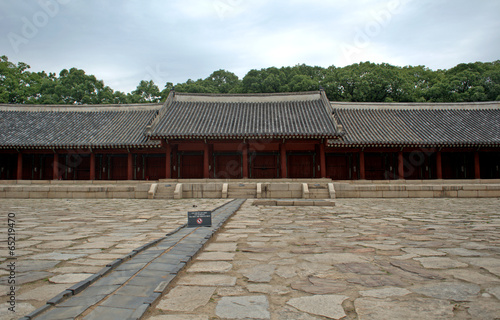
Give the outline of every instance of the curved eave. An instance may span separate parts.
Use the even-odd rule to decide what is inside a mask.
[[[467,148],[490,147],[500,147],[500,143],[494,142],[493,143],[489,142],[438,142],[440,143],[432,142],[421,142],[417,143],[405,142],[374,142],[352,143],[345,143],[341,142],[337,143],[333,143],[329,142],[327,147],[349,147],[353,148],[368,147],[381,147],[396,148],[420,147],[431,148]]]
[[[159,144],[103,144],[101,145],[4,145],[0,146],[0,149],[29,149],[36,150],[59,149],[117,149],[121,149],[132,148],[136,149],[143,148],[159,148],[162,146]]]
[[[188,135],[182,134],[172,135],[153,135],[149,137],[152,139],[181,140],[198,140],[202,139],[215,140],[225,139],[230,140],[253,139],[335,139],[339,136],[328,134],[282,134],[278,135],[274,134],[247,134],[243,135],[221,134],[190,134]]]

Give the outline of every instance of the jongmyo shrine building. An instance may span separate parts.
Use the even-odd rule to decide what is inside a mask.
[[[334,180],[447,179],[500,179],[500,102],[432,104],[428,103],[361,103],[329,102],[323,90],[311,92],[269,94],[189,94],[172,91],[164,104],[63,106],[59,105],[0,105],[0,180],[134,180],[183,179],[233,179],[330,178]]]

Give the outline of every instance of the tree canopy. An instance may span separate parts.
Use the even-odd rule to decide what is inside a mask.
[[[500,60],[490,62],[462,63],[448,70],[440,70],[434,71],[424,66],[411,66],[399,67],[384,63],[380,64],[365,62],[354,64],[341,68],[333,66],[326,68],[302,64],[291,67],[252,69],[241,80],[234,73],[224,70],[215,71],[205,79],[191,80],[174,85],[171,81],[165,84],[162,90],[151,80],[141,80],[136,89],[129,93],[115,91],[93,75],[86,74],[84,70],[74,68],[62,70],[59,74],[42,72],[29,72],[30,66],[22,61],[17,64],[10,62],[6,56],[0,56],[0,103],[23,104],[105,104],[156,103],[164,101],[174,87],[176,92],[199,93],[267,93],[312,91],[323,88],[331,101],[364,102],[467,102],[500,100]]]

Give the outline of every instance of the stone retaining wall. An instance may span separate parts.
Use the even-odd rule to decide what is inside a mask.
[[[132,199],[233,198],[284,199],[323,199],[346,198],[481,198],[489,197],[494,198],[500,197],[500,180],[446,180],[408,181],[404,180],[386,181],[343,181],[333,182],[327,179],[309,180],[296,180],[288,179],[271,181],[245,180],[216,181],[206,180],[180,180],[140,181],[54,181],[50,180],[42,181],[0,181],[0,198],[22,198],[97,199],[115,198]]]
[[[334,183],[336,191],[337,198],[495,198],[500,197],[500,180],[401,180],[393,181],[344,181]]]
[[[4,184],[4,181],[0,181],[0,198],[37,199],[42,199],[46,198],[53,199],[148,199],[148,193],[152,183],[140,182],[125,183],[121,181],[113,182],[106,181],[106,183],[95,183],[92,181],[59,181],[55,182],[31,181],[19,181],[15,183]]]

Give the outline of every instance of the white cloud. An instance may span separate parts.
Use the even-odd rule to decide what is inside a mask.
[[[249,70],[275,66],[291,66],[302,63],[326,67],[331,65],[342,66],[361,61],[384,62],[396,65],[425,65],[434,69],[451,67],[461,62],[478,61],[491,61],[500,59],[500,21],[497,16],[500,11],[500,2],[485,0],[470,1],[462,0],[359,0],[355,1],[295,0],[284,1],[246,0],[148,0],[109,1],[88,0],[84,1],[71,1],[34,36],[15,53],[6,36],[10,32],[20,33],[23,27],[22,17],[32,18],[34,13],[41,10],[39,5],[18,1],[0,1],[0,46],[11,61],[23,61],[31,65],[34,71],[58,72],[64,68],[78,67],[95,76],[116,90],[130,92],[145,76],[157,81],[183,82],[189,79],[206,78],[213,70],[224,69],[234,72],[242,78]],[[354,49],[348,57],[344,52],[346,47]],[[161,88],[165,83],[157,83]]]

